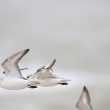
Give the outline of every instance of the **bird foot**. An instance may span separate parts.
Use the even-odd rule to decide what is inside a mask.
[[[30,86],[29,84],[28,88],[35,89],[33,88],[37,88],[37,86]]]
[[[66,83],[59,83],[62,85],[68,85],[68,83],[64,82]]]

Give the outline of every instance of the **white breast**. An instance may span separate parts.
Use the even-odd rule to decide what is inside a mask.
[[[14,90],[23,89],[27,87],[27,80],[21,79],[22,78],[10,77],[4,77],[6,78],[2,78],[4,79],[2,80],[0,85],[2,88]]]

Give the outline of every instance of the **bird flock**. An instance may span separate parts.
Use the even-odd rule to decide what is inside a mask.
[[[22,68],[20,69],[18,65],[18,64],[23,57],[24,56],[29,52],[29,49],[25,49],[25,50],[20,51],[16,53],[11,56],[8,57],[1,65],[3,68],[4,69],[3,74],[4,74],[3,77],[0,77],[0,87],[4,88],[5,89],[14,90],[18,90],[26,88],[36,88],[40,86],[46,87],[50,86],[61,85],[68,85],[68,81],[71,81],[67,79],[66,79],[62,77],[60,77],[54,74],[52,67],[53,67],[56,61],[56,59],[54,59],[51,63],[40,68],[38,68],[36,72],[32,74],[28,74],[26,78],[22,76],[21,71],[25,69],[28,69],[26,68]],[[88,89],[84,85],[83,90],[79,98],[79,99],[76,104],[76,108],[79,110],[92,110],[91,101],[91,100]]]

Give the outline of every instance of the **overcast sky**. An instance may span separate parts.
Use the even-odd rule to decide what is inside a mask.
[[[55,106],[57,110],[72,110],[72,103],[76,104],[75,103],[82,89],[81,85],[79,89],[75,86],[73,86],[77,83],[82,85],[86,84],[90,84],[89,88],[93,97],[93,105],[96,110],[105,110],[105,107],[110,108],[109,100],[110,98],[107,99],[107,97],[110,97],[109,93],[110,89],[108,88],[109,84],[110,64],[110,0],[0,0],[0,64],[9,56],[21,50],[26,48],[30,48],[32,50],[24,58],[22,62],[20,63],[20,67],[30,67],[29,72],[34,72],[38,68],[50,62],[56,57],[57,61],[55,65],[54,70],[57,74],[69,77],[75,81],[71,82],[69,87],[68,85],[68,90],[65,88],[63,92],[63,87],[59,88],[52,89],[48,88],[46,97],[44,91],[40,92],[38,91],[33,97],[32,93],[29,97],[24,95],[24,100],[19,96],[17,91],[17,95],[13,96],[13,92],[9,92],[12,96],[7,99],[1,96],[0,97],[1,101],[0,106],[3,110],[15,109],[21,106],[20,110],[33,110],[37,107],[36,102],[40,106],[39,110],[46,110],[45,107],[47,107],[47,110],[52,110]],[[50,97],[49,94],[53,97],[47,101],[47,98]],[[13,100],[18,100],[14,102],[15,106],[13,106]],[[1,88],[0,90],[5,94],[7,91],[4,92]],[[98,88],[93,87],[90,82]],[[28,106],[24,106],[24,101]],[[98,87],[104,86],[105,87],[99,88]],[[50,90],[54,90],[52,92],[50,93]],[[88,75],[84,75],[85,72]],[[90,83],[84,83],[88,81]],[[73,87],[78,89],[72,89]],[[62,97],[59,99],[60,95]],[[100,107],[99,105],[98,101],[100,103]],[[4,108],[4,103],[6,105]],[[44,100],[40,100],[44,98]],[[74,100],[74,102],[71,101]],[[70,107],[70,109],[67,108]]]

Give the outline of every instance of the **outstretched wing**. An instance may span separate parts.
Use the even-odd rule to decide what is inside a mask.
[[[91,101],[89,93],[86,87],[84,86],[83,90],[79,99],[76,105],[76,107],[80,110],[92,110]]]
[[[7,58],[1,65],[4,69],[6,72],[5,74],[7,75],[11,74],[10,75],[21,77],[22,76],[18,65],[19,62],[22,58],[29,50],[30,49],[26,49],[24,50],[23,50]]]
[[[37,72],[33,74],[36,75],[38,79],[42,79],[55,77],[54,76],[52,68],[56,61],[56,59],[54,59],[51,64],[44,66],[40,68],[36,71]]]

